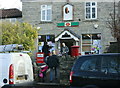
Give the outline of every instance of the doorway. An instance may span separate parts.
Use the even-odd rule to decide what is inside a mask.
[[[72,47],[75,43],[74,39],[60,39],[60,47],[62,47],[62,43],[66,43],[65,44],[69,49],[68,55],[71,55],[71,45]]]

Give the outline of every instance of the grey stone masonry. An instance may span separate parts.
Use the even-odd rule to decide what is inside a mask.
[[[0,26],[0,45],[2,45],[2,26]]]
[[[111,19],[109,15],[111,13],[113,13],[114,8],[114,3],[112,2],[97,2],[97,19],[93,20],[85,20],[85,2],[74,2],[73,0],[69,0],[69,2],[65,2],[68,0],[60,0],[60,2],[58,1],[55,2],[55,0],[49,0],[48,2],[43,0],[22,0],[22,6],[23,12],[22,10],[23,16],[23,21],[28,22],[34,26],[36,27],[40,27],[42,29],[39,32],[40,35],[43,35],[52,34],[56,36],[62,32],[65,28],[69,28],[75,32],[75,33],[79,35],[89,33],[93,34],[96,33],[100,33],[102,37],[101,36],[101,40],[103,48],[104,48],[109,45],[109,42],[111,42],[115,41],[111,34],[111,32],[109,28],[108,27],[107,21]],[[52,5],[52,21],[49,22],[41,21],[41,5]],[[66,3],[72,4],[73,6],[73,20],[69,21],[63,21],[62,8]],[[77,27],[57,27],[57,23],[62,23],[65,22],[79,22],[79,26]],[[98,28],[96,29],[94,28],[94,24],[97,24],[98,26]]]
[[[118,8],[119,18],[120,16],[120,0],[118,4]]]

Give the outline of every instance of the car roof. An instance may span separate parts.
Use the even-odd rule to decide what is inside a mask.
[[[95,57],[100,56],[116,56],[120,57],[120,53],[104,53],[102,54],[96,54],[84,55],[79,56],[76,60],[74,64],[77,64],[77,66],[80,62],[81,61],[88,59],[88,57],[91,58],[97,56]],[[72,69],[75,68],[76,68],[75,65],[74,65]],[[99,59],[99,58],[98,57],[98,59]]]
[[[104,53],[102,54],[95,54],[83,55],[79,56],[78,58],[88,57],[99,56],[106,56],[119,55],[120,57],[120,53]]]
[[[82,57],[91,56],[102,56],[115,55],[120,55],[120,53],[105,53],[101,54],[93,54],[85,55],[81,55]]]

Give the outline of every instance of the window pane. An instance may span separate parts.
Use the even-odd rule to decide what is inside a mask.
[[[92,13],[92,18],[95,18],[95,13]]]
[[[95,2],[92,2],[92,6],[95,6]]]
[[[51,9],[48,9],[47,12],[47,20],[51,20]]]
[[[90,18],[90,14],[86,14],[86,18],[89,19]]]
[[[96,9],[94,8],[92,8],[92,18],[95,18],[96,16],[95,11],[96,13]]]
[[[45,10],[43,10],[42,13],[42,20],[45,20]]]
[[[107,56],[102,59],[102,63],[101,66],[102,64],[101,71],[104,72],[112,73],[116,73],[120,72],[119,61],[118,57],[119,58],[120,57],[114,56]]]
[[[119,71],[119,67],[118,58],[114,56],[112,57],[108,57],[109,59],[109,70],[108,68],[109,72],[110,73],[118,73]]]
[[[109,64],[109,72],[112,73],[117,73],[117,62],[113,60],[111,60]]]
[[[95,13],[95,8],[92,8],[92,12]]]
[[[49,5],[48,4],[47,9],[51,9],[51,5]]]
[[[97,65],[96,66],[97,62],[97,59],[93,58],[95,59],[91,59],[84,61],[86,62],[82,62],[84,63],[82,64],[80,69],[82,70],[89,71],[98,71],[98,68],[96,67]]]
[[[42,4],[41,9],[45,9],[45,7],[47,6],[43,5]]]
[[[86,6],[90,6],[90,2],[86,2]]]
[[[86,13],[90,13],[90,8],[86,8]]]

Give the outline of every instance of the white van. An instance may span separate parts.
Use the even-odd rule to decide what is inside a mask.
[[[7,84],[15,84],[28,82],[33,81],[33,70],[32,63],[31,59],[29,55],[25,53],[15,53],[11,52],[13,53],[0,53],[0,88],[4,85]]]

